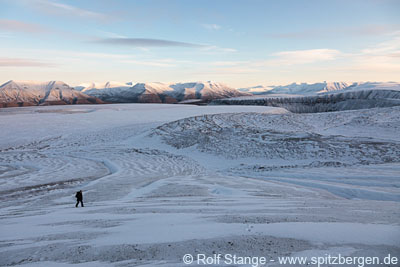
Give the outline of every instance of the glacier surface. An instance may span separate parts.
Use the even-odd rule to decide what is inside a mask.
[[[324,113],[297,114],[278,107],[256,106],[203,106],[156,104],[115,104],[109,105],[52,106],[0,109],[0,221],[0,266],[183,266],[182,257],[186,254],[230,253],[240,256],[263,256],[276,261],[278,256],[301,255],[323,256],[327,253],[357,256],[383,256],[400,254],[399,156],[400,106]],[[83,189],[85,208],[75,208],[74,192]],[[275,261],[267,266],[279,266]]]

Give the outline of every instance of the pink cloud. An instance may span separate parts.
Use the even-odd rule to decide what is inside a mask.
[[[49,31],[49,29],[45,27],[38,24],[22,22],[22,21],[13,20],[5,19],[0,19],[0,29],[7,31],[17,32],[32,33],[44,33]]]

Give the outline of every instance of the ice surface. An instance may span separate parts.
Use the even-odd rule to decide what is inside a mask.
[[[310,114],[294,114],[280,108],[260,106],[205,106],[150,104],[115,104],[14,108],[0,109],[0,265],[45,266],[183,266],[182,256],[188,253],[197,254],[229,253],[244,256],[263,256],[276,260],[278,256],[297,255],[323,256],[327,253],[366,256],[400,255],[399,154],[400,107]],[[74,193],[82,188],[86,208],[75,208]]]

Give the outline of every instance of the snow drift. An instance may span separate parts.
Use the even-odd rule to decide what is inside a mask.
[[[216,253],[252,256],[266,255],[277,263],[279,256],[318,256],[333,255],[385,257],[389,254],[398,255],[400,244],[399,210],[400,192],[400,107],[382,108],[327,113],[293,114],[282,109],[263,106],[200,106],[157,104],[122,104],[118,105],[99,105],[30,107],[21,109],[4,109],[0,114],[0,193],[1,228],[0,266],[160,266],[164,267],[183,266],[182,258],[186,253],[212,255]],[[75,192],[82,189],[84,193],[85,208],[75,208]]]

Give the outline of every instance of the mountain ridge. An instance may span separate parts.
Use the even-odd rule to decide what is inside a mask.
[[[0,107],[18,107],[27,106],[50,105],[82,104],[101,104],[105,102],[95,97],[87,95],[74,89],[67,84],[61,81],[52,81],[42,82],[36,81],[10,80],[0,86]]]
[[[394,88],[400,88],[400,83],[394,82],[344,82],[340,81],[336,82],[328,82],[324,81],[319,83],[293,83],[286,85],[276,85],[266,86],[260,85],[238,89],[239,91],[246,92],[256,95],[284,94],[293,95],[300,95],[304,96],[309,95],[314,95],[344,91],[354,90],[358,90],[383,89],[390,90]]]
[[[0,107],[16,107],[23,106],[81,104],[124,103],[171,103],[194,104],[207,104],[216,100],[240,98],[240,103],[244,98],[262,96],[276,98],[319,96],[356,91],[386,91],[400,91],[400,83],[392,82],[325,82],[309,84],[305,83],[293,83],[288,85],[272,86],[257,86],[235,89],[223,83],[209,81],[205,82],[164,83],[158,82],[136,83],[129,82],[125,83],[113,81],[103,83],[89,82],[73,87],[61,81],[26,81],[10,80],[0,86]],[[364,94],[351,94],[352,97],[364,96]],[[291,102],[295,100],[286,100]]]
[[[120,103],[134,102],[135,103],[179,103],[183,101],[196,100],[198,102],[208,102],[217,99],[231,97],[247,96],[250,95],[249,93],[241,92],[234,88],[228,86],[222,83],[213,82],[209,81],[205,82],[197,81],[199,82],[173,83],[150,82],[144,83],[138,83],[131,85],[128,83],[108,82],[104,83],[88,83],[78,86],[81,92],[97,97],[105,101]]]

